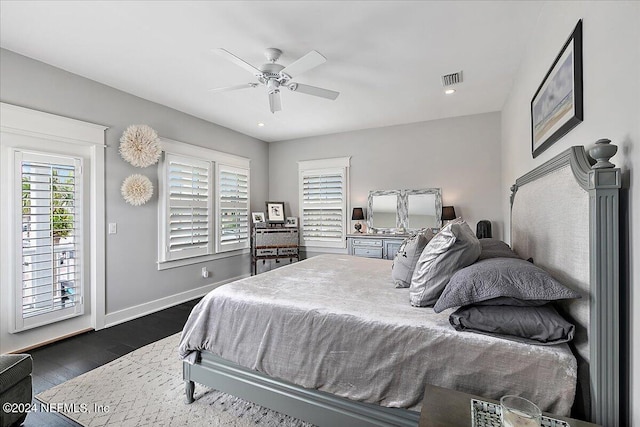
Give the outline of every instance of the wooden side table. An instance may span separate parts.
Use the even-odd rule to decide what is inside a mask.
[[[419,427],[471,427],[471,405],[470,401],[472,398],[494,403],[499,403],[494,400],[457,391],[431,385],[426,385],[420,418]],[[545,415],[568,422],[571,427],[598,427],[598,425],[587,422],[545,413]]]

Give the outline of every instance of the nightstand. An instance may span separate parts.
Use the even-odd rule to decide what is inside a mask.
[[[485,398],[457,391],[431,385],[427,385],[425,389],[420,418],[419,427],[471,427],[471,398],[489,402],[498,403],[494,400]],[[587,422],[545,413],[544,415],[565,421],[569,423],[571,427],[599,427],[598,425]]]

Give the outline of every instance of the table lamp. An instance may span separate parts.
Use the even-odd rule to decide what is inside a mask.
[[[356,220],[358,221],[354,226],[357,233],[361,233],[362,224],[359,221],[364,219],[364,215],[363,208],[353,208],[352,216],[352,220]]]
[[[442,210],[442,214],[441,217],[442,221],[448,221],[456,219],[456,215],[455,210],[453,206],[443,206]]]

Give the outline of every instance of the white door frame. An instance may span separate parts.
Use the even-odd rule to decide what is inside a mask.
[[[91,326],[96,330],[104,328],[105,324],[105,183],[104,175],[105,169],[105,132],[108,127],[85,122],[4,103],[0,103],[0,133],[5,134],[11,134],[28,136],[82,146],[89,149],[91,157],[89,182],[90,198],[89,203],[91,214],[89,230],[90,236],[90,258],[87,260],[91,270],[90,280],[91,306]],[[2,225],[4,234],[7,230],[7,218]],[[2,262],[15,258],[3,256]],[[3,274],[0,280],[4,281],[8,278]],[[3,144],[2,149],[7,151],[7,144]],[[48,151],[43,146],[42,151]]]

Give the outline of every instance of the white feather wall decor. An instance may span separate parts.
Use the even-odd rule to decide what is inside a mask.
[[[153,185],[149,178],[143,175],[137,174],[133,174],[124,180],[121,187],[121,194],[126,202],[134,206],[139,206],[144,204],[149,201],[153,194]]]
[[[120,154],[124,160],[137,167],[146,167],[158,162],[162,151],[157,132],[149,126],[145,125],[129,125],[123,133],[120,142],[119,150]]]

